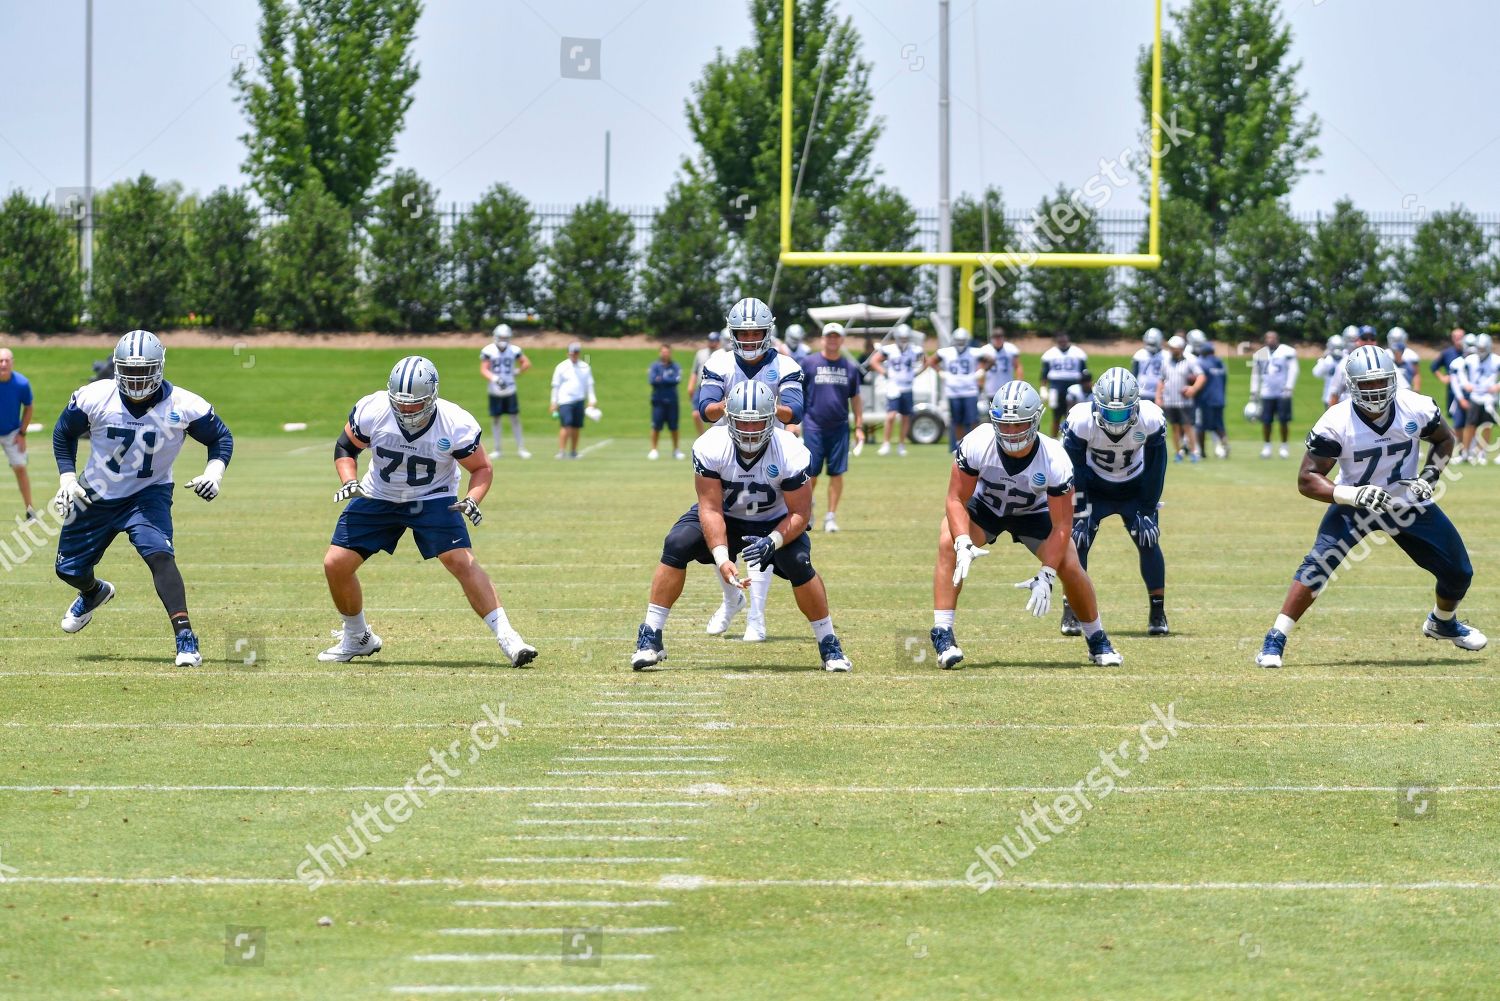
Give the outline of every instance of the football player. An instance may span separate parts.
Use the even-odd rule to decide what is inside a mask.
[[[58,541],[56,575],[79,592],[60,623],[65,633],[77,633],[88,625],[97,609],[115,596],[115,586],[95,577],[94,569],[118,533],[125,533],[149,569],[175,635],[175,666],[200,667],[199,645],[188,615],[184,581],[175,562],[172,514],[173,464],[188,437],[208,448],[208,461],[203,473],[184,484],[206,502],[217,498],[233,449],[233,436],[205,399],[164,380],[165,349],[154,333],[134,329],[119,339],[113,354],[114,379],[93,382],[77,390],[57,420],[53,433],[53,449],[61,481],[53,505],[64,521]],[[78,439],[88,436],[92,450],[82,477],[76,473]]]
[[[1144,333],[1142,340],[1143,346],[1134,353],[1130,371],[1135,376],[1140,395],[1149,400],[1155,400],[1157,387],[1161,379],[1166,358],[1163,352],[1164,344],[1164,336],[1162,330],[1153,327]]]
[[[490,418],[492,422],[494,448],[489,454],[490,458],[501,458],[501,452],[502,417],[509,414],[513,436],[520,459],[530,459],[531,453],[525,449],[518,402],[516,378],[531,367],[531,362],[520,347],[511,343],[511,328],[504,323],[493,328],[492,341],[481,350],[481,374],[487,380]]]
[[[1271,435],[1273,423],[1280,422],[1281,442],[1279,452],[1281,458],[1289,458],[1289,425],[1293,417],[1293,398],[1295,385],[1299,370],[1299,361],[1295,349],[1280,342],[1277,331],[1267,331],[1264,335],[1264,346],[1256,351],[1251,361],[1250,395],[1252,403],[1258,403],[1258,418],[1262,426],[1263,446],[1260,455],[1263,460],[1272,457]]]
[[[811,540],[806,530],[813,503],[807,476],[809,452],[793,434],[775,426],[777,406],[773,390],[761,380],[745,380],[734,386],[722,404],[728,423],[710,428],[692,447],[697,501],[669,531],[653,578],[645,618],[639,629],[631,667],[640,671],[667,659],[662,633],[671,609],[683,590],[688,563],[695,562],[717,566],[726,606],[739,600],[744,587],[735,562],[743,554],[747,565],[773,571],[792,585],[797,604],[811,624],[825,671],[846,672],[852,668],[833,629],[824,583],[811,564]]]
[[[1035,576],[1014,586],[1028,591],[1026,609],[1039,618],[1050,612],[1054,583],[1061,577],[1066,600],[1078,614],[1092,664],[1118,667],[1124,660],[1112,646],[1100,622],[1094,588],[1078,558],[1071,535],[1074,506],[1074,466],[1060,442],[1038,432],[1044,408],[1039,394],[1027,383],[1018,381],[1004,385],[991,402],[988,426],[977,428],[962,440],[950,477],[945,516],[940,528],[934,579],[934,625],[930,635],[941,668],[953,669],[965,659],[953,635],[957,598],[975,560],[989,553],[973,543],[971,535],[977,528],[991,545],[1005,532],[1029,549],[1042,564]]]
[[[791,324],[786,330],[784,342],[788,354],[799,363],[813,353],[805,346],[805,330],[800,324]]]
[[[1372,344],[1356,348],[1345,361],[1347,397],[1324,413],[1309,434],[1297,485],[1301,495],[1328,505],[1313,546],[1296,573],[1279,615],[1266,635],[1255,663],[1266,668],[1281,668],[1289,635],[1354,547],[1373,531],[1384,531],[1416,564],[1436,577],[1436,601],[1421,630],[1424,635],[1473,652],[1485,648],[1486,636],[1456,618],[1456,609],[1470,587],[1473,571],[1463,541],[1450,521],[1434,502],[1434,487],[1453,452],[1455,440],[1434,400],[1400,388],[1396,363],[1388,351]],[[1420,442],[1431,445],[1419,472]],[[1328,476],[1337,463],[1337,478]]]
[[[1408,334],[1402,327],[1396,326],[1389,330],[1387,336],[1387,347],[1396,362],[1401,388],[1420,393],[1420,369],[1421,359],[1419,354],[1409,346]]]
[[[1313,377],[1323,379],[1324,385],[1322,401],[1325,406],[1331,406],[1338,402],[1343,388],[1344,379],[1343,370],[1343,361],[1346,355],[1347,342],[1345,336],[1336,333],[1327,339],[1325,347],[1325,354],[1318,359],[1312,370]]]
[[[410,529],[423,560],[435,557],[458,579],[474,612],[484,621],[512,666],[523,667],[538,655],[512,627],[491,580],[473,554],[465,518],[476,527],[482,520],[480,505],[492,485],[493,469],[480,445],[481,431],[477,421],[459,406],[439,397],[439,379],[434,364],[422,356],[407,356],[393,367],[385,391],[366,395],[355,404],[334,447],[335,468],[341,483],[333,500],[347,503],[337,522],[323,565],[333,601],[343,620],[338,643],[318,655],[319,661],[346,662],[381,651],[383,640],[366,625],[358,568],[378,550],[393,554],[402,536]],[[358,477],[358,455],[368,449],[373,457],[363,478]],[[469,472],[469,489],[459,498],[460,466]]]
[[[992,329],[990,343],[977,351],[984,377],[982,396],[987,401],[993,398],[999,388],[1008,382],[1025,379],[1024,370],[1019,348],[1007,339],[1004,327],[997,326]]]
[[[1101,521],[1117,514],[1137,549],[1140,573],[1148,593],[1148,635],[1168,635],[1169,627],[1164,608],[1165,563],[1161,548],[1158,510],[1167,466],[1166,416],[1156,403],[1142,399],[1137,379],[1122,367],[1106,371],[1093,389],[1092,400],[1074,405],[1064,423],[1063,446],[1072,463],[1075,475],[1075,508],[1071,535],[1084,569]],[[1060,629],[1063,635],[1080,635],[1082,629],[1069,603],[1065,599]]]
[[[1082,371],[1087,367],[1088,356],[1082,349],[1072,345],[1069,334],[1060,330],[1055,336],[1055,345],[1042,354],[1040,361],[1041,381],[1046,384],[1048,396],[1047,405],[1053,412],[1052,436],[1058,436],[1062,416],[1066,411],[1067,390],[1080,380]]]
[[[803,369],[790,355],[771,349],[771,331],[775,320],[768,306],[758,298],[739,299],[727,316],[727,348],[709,356],[695,401],[695,410],[708,425],[723,421],[728,394],[740,383],[754,380],[768,387],[775,402],[775,418],[779,426],[801,424],[804,408]],[[772,576],[752,565],[748,601],[744,590],[726,591],[726,602],[712,614],[705,630],[712,635],[724,634],[739,611],[750,604],[744,638],[751,642],[765,639],[764,611]]]
[[[928,361],[928,366],[940,371],[944,393],[949,410],[950,450],[956,451],[959,443],[978,423],[978,383],[979,357],[970,348],[971,337],[967,329],[960,327],[953,331],[950,345],[938,349]]]
[[[1482,437],[1476,442],[1476,432],[1486,426],[1492,427],[1496,422],[1495,408],[1497,393],[1497,384],[1500,380],[1500,356],[1494,355],[1492,338],[1489,334],[1469,335],[1465,339],[1466,354],[1461,364],[1452,366],[1462,420],[1462,460],[1477,465],[1487,464],[1488,456]]]
[[[876,454],[884,456],[890,453],[893,433],[899,419],[900,436],[897,442],[897,454],[905,457],[914,409],[913,387],[916,376],[926,363],[926,357],[919,343],[920,337],[904,322],[894,329],[891,343],[883,344],[871,357],[871,368],[885,379],[886,411],[885,416],[884,439]]]

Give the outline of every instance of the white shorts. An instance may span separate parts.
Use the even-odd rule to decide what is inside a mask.
[[[18,441],[19,429],[6,435],[0,436],[0,445],[3,449],[10,466],[15,467],[25,467],[27,463],[27,454],[24,450],[23,445]]]

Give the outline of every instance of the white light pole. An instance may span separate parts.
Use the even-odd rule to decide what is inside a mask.
[[[93,0],[86,0],[85,55],[85,112],[84,161],[84,212],[81,253],[81,261],[86,314],[88,309],[87,301],[92,291],[93,224],[92,143],[93,9]]]
[[[949,20],[950,0],[939,0],[939,185],[938,189],[939,229],[939,252],[952,252],[950,190]],[[939,332],[940,336],[953,329],[953,300],[951,284],[952,267],[940,264],[938,271],[937,312],[945,330]]]

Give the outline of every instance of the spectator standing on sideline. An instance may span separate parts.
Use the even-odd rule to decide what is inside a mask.
[[[1431,364],[1430,369],[1439,381],[1447,387],[1445,407],[1452,423],[1457,424],[1459,420],[1458,414],[1459,408],[1456,401],[1455,389],[1452,378],[1454,365],[1464,357],[1464,342],[1466,332],[1461,328],[1454,328],[1451,333],[1451,343]]]
[[[1175,461],[1181,462],[1186,455],[1194,464],[1201,460],[1201,450],[1196,439],[1194,413],[1196,408],[1195,399],[1206,383],[1207,379],[1196,358],[1186,353],[1187,342],[1182,336],[1173,335],[1166,344],[1171,356],[1162,363],[1156,401],[1162,409],[1168,423],[1172,428],[1177,447]]]
[[[511,343],[511,328],[504,323],[494,327],[491,343],[481,350],[481,373],[487,381],[489,406],[493,432],[493,449],[489,453],[489,458],[500,458],[502,454],[501,444],[502,418],[507,414],[510,418],[512,432],[520,459],[530,459],[531,453],[525,448],[518,401],[517,377],[528,370],[532,364],[521,348]]]
[[[1227,393],[1227,368],[1224,361],[1215,354],[1213,344],[1200,329],[1189,331],[1189,343],[1195,350],[1198,362],[1206,379],[1203,389],[1194,397],[1196,404],[1196,423],[1200,452],[1207,442],[1211,433],[1216,441],[1214,452],[1219,459],[1228,459],[1230,448],[1224,421]]]
[[[859,364],[843,356],[844,333],[841,324],[831,323],[823,327],[821,351],[802,361],[806,401],[803,419],[803,440],[811,455],[808,472],[814,497],[818,478],[826,464],[828,476],[828,508],[824,517],[824,532],[837,532],[836,512],[841,497],[843,476],[847,470],[849,451],[849,412],[852,405],[856,443],[864,442],[863,407],[860,395],[861,371]]]
[[[701,383],[703,368],[712,354],[720,349],[721,335],[717,330],[707,335],[707,346],[698,349],[694,357],[692,369],[689,379],[687,394],[690,401],[696,400],[698,389]],[[705,429],[705,423],[694,406],[693,417],[697,434],[701,435]]]
[[[674,459],[683,460],[684,454],[680,448],[678,387],[681,381],[681,367],[673,360],[670,347],[662,344],[657,360],[651,364],[648,377],[651,388],[651,446],[647,458],[654,461],[659,458],[658,444],[660,433],[664,425],[670,432],[673,446]]]
[[[26,377],[15,370],[13,352],[7,348],[0,348],[0,442],[17,481],[25,509],[26,520],[31,521],[36,519],[27,467],[26,434],[33,412],[33,396],[30,384]]]
[[[1278,333],[1274,330],[1265,332],[1263,347],[1256,352],[1251,361],[1250,396],[1259,403],[1259,418],[1262,425],[1263,447],[1260,454],[1264,460],[1272,456],[1271,436],[1273,423],[1280,421],[1280,458],[1289,458],[1288,440],[1290,423],[1293,417],[1292,399],[1299,368],[1296,351],[1291,346],[1281,344]],[[1373,328],[1369,328],[1372,344],[1374,335]]]
[[[597,420],[597,401],[592,373],[589,363],[581,359],[581,344],[575,341],[569,344],[567,358],[556,366],[551,381],[551,415],[559,420],[559,449],[555,459],[577,459],[580,430],[583,424],[586,409],[594,411]]]

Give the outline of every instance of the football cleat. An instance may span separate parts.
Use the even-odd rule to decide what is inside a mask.
[[[342,630],[334,630],[333,635],[340,639],[338,643],[319,654],[317,660],[325,662],[349,662],[358,657],[368,657],[380,651],[383,645],[380,637],[368,629],[351,643]]]
[[[722,603],[719,607],[711,616],[706,627],[706,632],[710,635],[720,635],[727,632],[730,624],[738,613],[744,608],[748,600],[743,591],[736,589],[733,608],[729,606],[727,602]]]
[[[952,669],[961,664],[964,658],[963,652],[956,644],[953,628],[948,627],[935,627],[931,630],[930,638],[938,657],[939,666],[943,669]]]
[[[1287,445],[1284,444],[1279,447],[1279,456],[1281,459],[1285,459],[1289,458],[1289,450]]]
[[[519,634],[513,630],[496,638],[499,646],[510,662],[512,666],[518,668],[528,666],[538,655],[536,648],[525,642]]]
[[[1062,636],[1078,636],[1082,635],[1081,625],[1070,605],[1065,601],[1059,629]]]
[[[766,630],[764,614],[747,613],[747,620],[746,627],[743,637],[743,642],[763,642],[766,638]]]
[[[661,630],[651,628],[642,622],[638,630],[637,647],[631,659],[632,669],[638,671],[658,664],[666,659]]]
[[[1272,446],[1268,443],[1263,446],[1259,456],[1263,459],[1269,459],[1272,455]]]
[[[488,457],[492,459],[497,459],[502,457],[502,453],[498,450],[493,450],[488,453]]]
[[[175,666],[182,667],[199,667],[202,663],[197,636],[189,629],[183,629],[176,634],[175,641],[176,649]]]
[[[89,624],[95,611],[114,597],[115,589],[111,583],[100,580],[101,588],[91,603],[80,593],[61,620],[62,631],[70,634],[79,632]]]
[[[517,453],[519,458],[524,460],[532,457],[531,453],[523,448],[519,448]]]
[[[1222,444],[1215,445],[1214,453],[1217,459],[1227,459],[1229,454],[1226,446]]]
[[[903,443],[898,446],[897,452],[898,456],[904,457],[907,453],[906,447]]]
[[[676,449],[673,456],[674,460],[680,461],[685,458],[685,453],[680,449]]]
[[[1101,630],[1086,639],[1091,663],[1098,666],[1123,666],[1123,656],[1115,650],[1105,632]]]
[[[819,650],[824,670],[828,672],[844,673],[851,671],[852,665],[842,650],[841,645],[836,635],[830,634],[819,641]]]
[[[1423,634],[1431,639],[1449,641],[1462,650],[1477,651],[1484,649],[1487,644],[1487,637],[1479,631],[1456,619],[1440,620],[1430,613],[1422,627]]]
[[[1164,610],[1153,609],[1150,611],[1148,623],[1148,635],[1157,636],[1169,635],[1169,625]]]
[[[648,453],[647,458],[651,461],[657,461],[660,457],[658,449],[652,448]]]
[[[1287,636],[1274,628],[1266,634],[1262,649],[1255,659],[1256,664],[1264,668],[1281,668],[1283,664],[1283,657],[1287,640]]]
[[[889,455],[891,448],[889,441],[881,444],[877,450],[877,456],[884,456]]]
[[[839,530],[834,513],[832,511],[825,513],[824,522],[824,529],[825,533],[837,533]]]

